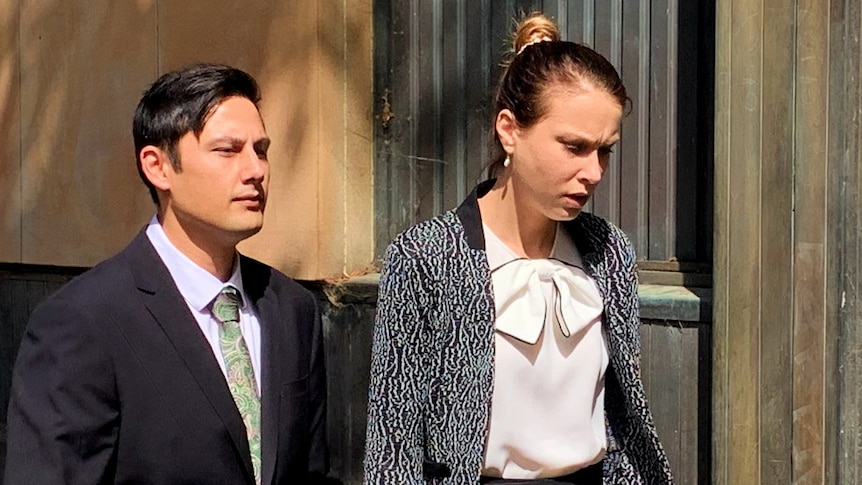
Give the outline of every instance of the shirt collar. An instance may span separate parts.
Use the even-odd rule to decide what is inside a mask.
[[[223,282],[195,263],[179,250],[168,238],[155,215],[149,223],[146,230],[146,234],[156,251],[167,268],[178,289],[191,308],[202,313],[209,306],[225,286],[234,286],[239,292],[241,299],[241,308],[245,307],[247,298],[244,293],[238,257],[235,257],[233,272],[227,282]]]
[[[556,230],[555,239],[548,259],[558,260],[568,265],[583,269],[583,264],[578,250],[571,237],[564,228],[562,224],[558,223]],[[517,259],[527,259],[521,258],[504,243],[485,223],[482,224],[489,266],[492,272],[505,264]]]

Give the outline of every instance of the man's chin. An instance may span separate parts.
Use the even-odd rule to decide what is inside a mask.
[[[244,239],[255,235],[260,232],[262,228],[262,224],[246,229],[240,233],[244,235]]]
[[[232,232],[237,243],[238,243],[255,235],[261,231],[262,227],[262,222],[257,224],[251,224],[243,226],[233,228]]]

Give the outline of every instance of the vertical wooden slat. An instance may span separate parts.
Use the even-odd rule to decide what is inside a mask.
[[[623,75],[618,51],[621,43],[621,25],[614,24],[621,21],[616,12],[616,2],[602,2],[597,5],[593,2],[589,4],[584,3],[582,15],[594,19],[590,24],[581,26],[581,36],[585,37],[580,42],[588,45],[604,56],[614,64],[621,76]],[[619,224],[620,218],[620,169],[619,165],[620,155],[618,149],[611,154],[610,161],[600,184],[587,205],[585,210],[602,216],[615,224]]]
[[[584,16],[585,9],[584,5],[587,0],[572,0],[567,3],[567,12],[566,22],[568,35],[567,40],[580,43],[586,43],[584,35]]]
[[[699,108],[702,104],[703,94],[713,79],[699,78],[700,67],[714,62],[698,38],[698,32],[707,27],[700,19],[706,2],[683,2],[677,2],[678,21],[677,48],[678,58],[676,62],[678,85],[669,91],[676,101],[676,115],[668,120],[678,133],[674,147],[677,153],[672,157],[676,172],[673,182],[676,201],[672,200],[670,206],[674,212],[676,223],[673,228],[674,236],[669,239],[669,253],[682,261],[698,261],[698,245],[701,241],[701,235],[697,232],[698,220],[707,214],[697,203],[701,183],[692,183],[702,177],[701,171],[706,171],[698,152],[697,140],[708,132],[707,126],[698,127]]]
[[[762,242],[761,260],[764,268],[770,269],[761,273],[762,294],[760,316],[762,338],[761,363],[763,370],[760,416],[761,453],[759,457],[762,477],[769,483],[791,483],[792,401],[789,391],[792,387],[792,327],[788,324],[792,319],[793,290],[792,286],[793,270],[792,244],[789,236],[793,230],[793,145],[787,141],[793,139],[794,100],[787,94],[793,91],[794,60],[793,50],[786,47],[793,44],[795,33],[795,9],[792,3],[780,0],[764,0],[763,59],[764,80],[763,97],[763,140],[761,205],[763,217],[760,230]]]
[[[641,325],[640,329],[641,359],[640,363],[641,367],[642,381],[644,385],[648,401],[650,400],[652,392],[653,360],[656,353],[653,349],[652,344],[653,325]]]
[[[374,163],[374,254],[376,259],[381,255],[393,237],[391,233],[395,218],[391,195],[394,183],[392,153],[392,121],[383,118],[391,113],[393,78],[390,63],[392,59],[393,39],[395,35],[392,30],[393,6],[391,0],[372,0],[373,22],[373,91],[374,99],[373,103]]]
[[[821,484],[824,477],[824,437],[825,359],[825,319],[826,205],[827,163],[823,163],[826,150],[828,112],[826,108],[828,91],[828,11],[824,2],[809,0],[797,0],[797,28],[800,33],[796,40],[797,73],[796,78],[795,158],[794,169],[797,182],[794,187],[795,210],[794,231],[793,370],[794,377],[793,396],[793,484]]]
[[[715,210],[715,166],[716,104],[717,98],[716,53],[718,16],[716,2],[698,2],[698,34],[694,37],[698,46],[698,100],[699,104],[697,118],[698,135],[696,140],[698,167],[697,190],[698,194],[697,201],[698,212],[696,216],[697,221],[695,229],[698,236],[698,242],[696,247],[697,261],[707,261],[712,258],[714,241],[713,235]],[[685,200],[682,195],[680,200]]]
[[[697,392],[698,406],[697,419],[698,427],[697,461],[698,479],[696,483],[706,485],[714,483],[719,483],[714,474],[713,459],[714,444],[718,441],[719,436],[713,432],[713,407],[715,398],[713,392],[713,367],[714,329],[713,324],[699,326],[698,332],[698,362],[697,369],[698,377]]]
[[[490,158],[490,133],[493,126],[491,117],[492,93],[499,75],[499,63],[502,41],[496,39],[492,42],[491,33],[492,17],[489,13],[492,0],[479,0],[477,1],[465,1],[465,14],[464,51],[460,55],[464,57],[464,86],[465,92],[464,101],[467,107],[465,115],[466,133],[464,144],[464,174],[466,185],[463,190],[469,190],[484,177],[483,171]],[[458,197],[459,202],[464,197]]]
[[[411,65],[412,93],[414,101],[410,116],[414,118],[415,131],[411,134],[414,140],[415,150],[410,153],[408,163],[415,167],[413,183],[417,196],[416,203],[415,222],[431,218],[439,212],[435,201],[440,189],[438,166],[440,162],[439,101],[440,46],[442,42],[440,27],[442,20],[435,10],[440,2],[416,2],[413,7],[415,11],[411,21],[413,36],[411,44],[413,51],[410,60]]]
[[[678,135],[677,131],[678,105],[677,93],[688,97],[691,93],[680,93],[678,87],[679,68],[678,64],[679,34],[679,0],[668,0],[665,16],[666,20],[665,30],[666,56],[667,67],[664,74],[665,78],[667,97],[665,101],[666,117],[664,121],[666,128],[665,144],[667,149],[664,154],[665,166],[664,171],[667,182],[667,189],[664,198],[666,210],[656,218],[651,218],[651,225],[666,226],[662,255],[650,256],[654,259],[668,261],[678,258],[676,246],[677,221],[675,207],[677,202],[682,205],[687,203],[682,199],[678,199],[676,186],[678,157],[677,152]],[[685,43],[691,42],[695,39],[682,39]]]
[[[837,406],[827,408],[827,413],[838,411],[836,416],[827,415],[827,427],[833,418],[837,422],[837,428],[827,429],[826,436],[837,436],[835,440],[827,440],[827,453],[826,457],[827,483],[848,484],[862,482],[862,332],[859,325],[862,320],[862,295],[859,283],[862,279],[862,193],[859,186],[862,181],[862,145],[862,124],[860,117],[862,110],[862,50],[860,46],[859,35],[862,30],[862,6],[858,1],[832,1],[831,19],[830,88],[829,150],[835,162],[829,169],[832,190],[829,194],[829,237],[840,246],[840,253],[831,256],[830,271],[836,272],[827,281],[827,295],[832,295],[828,321],[837,320],[837,370],[826,375],[838,375]],[[834,468],[835,476],[829,475]],[[833,442],[835,449],[829,447]]]
[[[602,12],[597,12],[595,2],[588,0],[575,3],[578,12],[577,16],[569,14],[569,16],[575,30],[575,38],[567,39],[586,45],[599,52],[610,45],[610,32],[605,32],[610,25]],[[619,221],[619,212],[614,210],[617,205],[612,195],[620,189],[620,176],[614,155],[600,183],[584,210],[592,213],[599,214],[613,221]],[[620,76],[625,74],[620,70]]]
[[[585,210],[598,214],[614,222],[619,222],[619,200],[615,198],[619,191],[618,176],[618,168],[612,160],[604,174],[602,181]],[[593,35],[590,44],[592,48],[604,56],[609,57],[611,46],[617,44],[612,36],[613,34],[610,2],[600,2],[595,8],[594,14],[595,22],[593,26]]]
[[[647,259],[660,261],[668,259],[667,242],[670,235],[669,227],[674,223],[668,213],[668,194],[673,192],[669,154],[672,144],[669,120],[673,114],[671,105],[675,99],[671,94],[668,78],[676,73],[671,61],[669,36],[672,36],[668,16],[661,14],[668,10],[671,3],[667,0],[649,2],[651,10],[650,17],[650,35],[649,50],[651,63],[649,73],[649,117],[648,184],[647,191],[649,195],[648,211],[649,223]]]
[[[649,103],[642,93],[642,80],[649,68],[648,59],[643,59],[641,47],[644,42],[648,42],[648,32],[642,31],[643,23],[638,4],[628,3],[622,19],[622,33],[623,39],[620,72],[622,79],[632,103],[632,112],[622,120],[621,139],[617,147],[618,163],[614,168],[615,179],[606,182],[616,184],[619,192],[631,203],[621,204],[618,223],[621,229],[629,235],[635,245],[637,256],[646,258],[647,253],[642,230],[644,210],[647,202],[644,192],[640,188],[645,165],[646,130],[642,123],[648,110]]]
[[[331,451],[330,466],[333,474],[343,479],[348,478],[351,452],[350,427],[352,416],[350,405],[351,393],[347,387],[348,383],[347,376],[351,363],[349,359],[349,332],[343,325],[338,313],[331,310],[325,301],[319,301],[317,306],[321,307],[323,330],[324,348],[326,356],[332,356],[326,361],[327,405],[327,445]]]
[[[434,177],[432,187],[434,188],[431,209],[432,213],[429,217],[438,214],[443,211],[444,169],[450,162],[442,158],[443,150],[442,113],[443,109],[444,71],[453,67],[453,60],[444,64],[443,55],[443,48],[445,41],[444,19],[442,13],[442,1],[432,2],[432,23],[433,53],[432,71],[433,75],[432,99],[433,107],[432,115],[434,120],[432,136],[435,144],[433,168]],[[453,160],[449,171],[457,171],[457,164]],[[455,21],[457,25],[457,16]]]
[[[729,474],[730,463],[729,450],[730,420],[730,366],[728,361],[729,351],[729,285],[728,278],[730,271],[728,266],[730,249],[728,229],[730,215],[729,206],[730,171],[729,166],[731,138],[730,122],[731,116],[730,102],[732,98],[731,85],[731,52],[732,0],[716,1],[716,80],[714,156],[715,160],[715,200],[713,269],[714,273],[713,297],[714,301],[713,322],[714,327],[713,338],[713,433],[714,437],[712,471],[716,485],[726,485],[730,483]]]
[[[763,89],[760,56],[762,49],[763,15],[761,2],[725,1],[718,4],[716,143],[716,259],[715,263],[716,335],[715,422],[717,457],[715,477],[718,484],[755,483],[759,475],[760,437],[759,433],[760,341],[759,323],[760,309],[760,226],[761,94]]]
[[[702,436],[699,427],[699,410],[704,404],[708,406],[709,402],[703,403],[698,391],[699,371],[699,349],[700,328],[709,326],[706,323],[692,327],[683,325],[679,339],[680,355],[678,366],[679,380],[676,392],[677,396],[679,436],[678,442],[679,452],[679,458],[675,472],[675,479],[678,484],[697,484],[699,475],[708,476],[708,468],[699,471],[699,452],[703,442],[710,442],[708,430],[704,430]]]
[[[364,456],[364,448],[366,432],[367,400],[371,369],[372,325],[376,314],[376,306],[369,304],[356,304],[356,318],[352,319],[350,329],[350,342],[351,376],[350,380],[353,411],[351,427],[351,436],[355,444],[353,448],[355,450],[352,460],[357,469],[361,469]]]
[[[634,206],[635,221],[634,234],[636,253],[645,256],[649,255],[649,194],[647,183],[649,176],[650,128],[649,123],[651,106],[650,87],[652,64],[650,47],[652,40],[650,2],[639,2],[638,47],[638,73],[636,86],[638,103],[635,109],[637,124],[637,129],[639,133],[636,158],[636,170],[634,179],[630,183],[630,187],[634,190],[622,191],[636,197],[637,202]]]
[[[653,352],[650,370],[653,376],[649,398],[649,403],[659,437],[675,475],[679,474],[683,462],[694,458],[688,448],[682,450],[680,440],[680,414],[682,406],[690,406],[688,393],[689,389],[682,389],[680,377],[683,365],[690,364],[684,360],[682,342],[684,330],[679,322],[663,322],[663,325],[652,325],[651,345]]]
[[[387,44],[389,57],[383,63],[379,57],[375,60],[378,66],[385,64],[384,68],[376,68],[378,79],[378,94],[382,112],[383,96],[387,99],[393,118],[389,121],[388,129],[378,127],[378,157],[375,170],[386,178],[377,177],[378,210],[384,211],[384,218],[378,220],[382,228],[375,253],[381,255],[390,241],[401,231],[414,222],[415,198],[412,160],[407,157],[415,152],[413,132],[415,120],[412,115],[415,101],[411,84],[411,58],[415,57],[412,48],[414,34],[411,28],[412,0],[377,0],[375,15],[379,15],[375,24],[377,38],[389,38]],[[386,24],[386,34],[379,33]]]
[[[441,135],[441,157],[446,164],[440,166],[443,170],[441,192],[442,197],[441,206],[443,210],[456,207],[464,197],[467,185],[466,174],[467,161],[465,157],[467,129],[466,121],[468,106],[466,96],[468,89],[465,76],[467,51],[465,41],[467,27],[466,16],[466,2],[462,0],[449,0],[442,3],[442,18],[448,20],[442,24],[443,39],[442,53],[443,69],[441,80],[442,98],[439,112]],[[473,163],[483,163],[474,159]],[[473,24],[472,28],[479,27]]]

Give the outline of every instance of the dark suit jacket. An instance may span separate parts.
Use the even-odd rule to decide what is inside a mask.
[[[122,252],[70,282],[33,311],[14,368],[8,423],[6,484],[189,483],[226,484],[254,483],[245,429],[223,375],[211,349],[157,253],[143,231]],[[325,429],[325,389],[320,316],[313,295],[295,282],[262,263],[241,256],[241,268],[245,292],[260,317],[262,342],[262,484],[311,483],[326,470]]]

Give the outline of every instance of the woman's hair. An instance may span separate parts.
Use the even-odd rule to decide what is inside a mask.
[[[510,109],[519,127],[530,128],[546,114],[548,99],[545,95],[550,88],[560,86],[571,89],[592,89],[606,92],[619,102],[621,107],[627,107],[629,100],[626,90],[615,68],[604,57],[585,45],[560,40],[559,31],[555,23],[541,13],[533,13],[520,21],[515,29],[512,56],[504,68],[494,99],[494,120],[502,109]],[[492,126],[493,139],[492,156],[488,174],[494,178],[501,172],[506,155],[502,148],[496,129]]]

